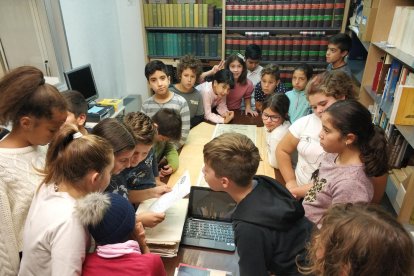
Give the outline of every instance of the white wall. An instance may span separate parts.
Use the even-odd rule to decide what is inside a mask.
[[[62,13],[72,65],[74,67],[90,63],[92,66],[100,98],[119,98],[131,94],[140,94],[145,99],[147,95],[147,84],[144,74],[145,59],[144,55],[139,0],[131,0],[60,0]]]

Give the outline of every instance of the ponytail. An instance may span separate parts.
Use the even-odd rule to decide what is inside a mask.
[[[388,144],[386,139],[385,134],[383,129],[377,126],[373,126],[371,138],[366,141],[366,143],[361,144],[360,148],[361,154],[361,159],[365,165],[365,173],[370,177],[377,177],[383,175],[387,172],[389,168],[388,164],[389,154]]]

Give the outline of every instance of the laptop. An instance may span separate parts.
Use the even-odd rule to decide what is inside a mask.
[[[235,251],[234,234],[231,221],[231,216],[235,209],[236,203],[227,193],[223,192],[214,191],[206,187],[191,186],[188,209],[188,214],[185,222],[181,244],[228,251]]]

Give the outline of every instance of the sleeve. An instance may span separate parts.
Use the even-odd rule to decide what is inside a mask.
[[[142,113],[147,114],[148,110],[148,99],[146,100],[142,103],[141,110]]]
[[[197,109],[195,114],[199,116],[204,116],[204,109],[203,102],[203,98],[200,92],[200,91],[197,90],[196,92],[199,97],[198,102]]]
[[[158,164],[154,149],[152,149],[152,170],[154,177],[158,177],[159,175]]]
[[[166,145],[164,151],[164,155],[166,158],[168,163],[172,168],[174,173],[178,168],[179,166],[179,155],[177,150],[173,143],[169,142],[166,142]]]
[[[202,94],[204,110],[204,115],[205,119],[214,123],[222,123],[224,122],[224,118],[217,114],[214,114],[212,111],[212,99],[210,96],[210,95],[209,91],[205,90],[200,94]]]
[[[224,115],[229,111],[226,103],[226,97],[224,97],[219,100],[219,103],[217,107],[217,112],[222,116]],[[223,121],[224,123],[224,118]]]
[[[257,83],[254,89],[254,100],[257,102],[261,102],[262,100],[261,96],[260,98],[261,88],[260,83],[261,82]]]
[[[268,154],[268,159],[271,166],[277,169],[278,169],[278,165],[276,157],[276,149],[279,143],[282,139],[288,130],[288,128],[283,125],[282,125],[275,129],[274,131],[274,135],[272,132],[272,135],[270,139]]]
[[[75,275],[81,275],[82,265],[85,258],[86,246],[88,241],[88,237],[86,229],[80,225],[80,222],[74,219],[70,219],[61,224],[52,238],[51,245],[51,259],[52,275],[56,276]]]
[[[271,244],[271,241],[266,240],[264,233],[264,230],[257,226],[251,224],[240,222],[235,223],[235,239],[238,253],[239,257],[239,267],[241,276],[262,275],[269,275],[266,266],[267,255],[268,257],[271,250],[270,247],[264,247],[265,244]]]
[[[189,108],[187,103],[184,98],[184,100],[181,104],[180,114],[182,119],[182,133],[180,143],[181,146],[184,145],[188,136],[190,128],[190,113]]]
[[[305,128],[307,119],[307,116],[303,117],[302,117],[297,120],[289,127],[289,131],[295,138],[300,139],[301,133],[302,135],[302,130]]]
[[[338,181],[330,188],[332,196],[332,205],[342,203],[349,203],[364,202],[368,203],[372,201],[371,200],[373,195],[372,189],[368,189],[368,185],[372,185],[370,181],[362,181],[355,176],[353,177],[348,177],[344,179]]]
[[[243,99],[250,99],[252,94],[253,94],[254,87],[252,82],[249,80],[247,80],[247,86],[243,97],[245,98]]]

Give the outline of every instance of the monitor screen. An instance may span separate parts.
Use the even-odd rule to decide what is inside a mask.
[[[76,90],[83,94],[83,95],[88,103],[98,98],[98,94],[97,90],[92,71],[91,65],[89,64],[83,66],[75,68],[71,70],[64,73],[68,89]]]

